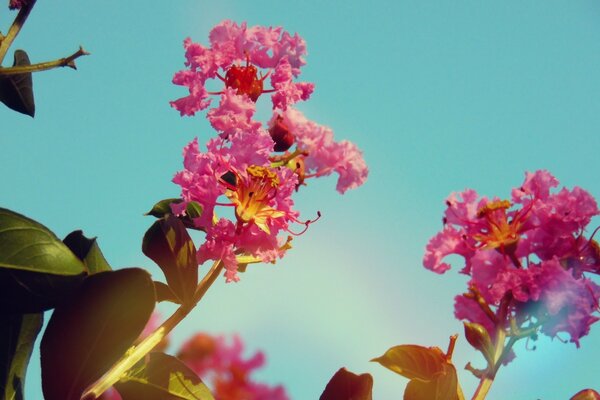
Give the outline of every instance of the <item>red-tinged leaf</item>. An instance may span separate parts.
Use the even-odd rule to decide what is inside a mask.
[[[579,392],[573,396],[570,400],[600,400],[600,394],[596,391],[592,389],[584,389]]]
[[[443,352],[438,347],[426,347],[415,345],[401,345],[390,348],[383,356],[371,360],[379,363],[383,366],[409,379],[418,379],[424,381],[432,380],[436,375],[445,371],[445,367],[448,363]]]
[[[373,377],[368,373],[357,375],[341,367],[334,375],[328,383],[324,391],[320,397],[320,400],[372,400]]]
[[[176,304],[180,304],[180,299],[175,295],[173,291],[169,286],[162,282],[154,281],[157,302],[161,302],[166,301],[171,302]]]
[[[84,389],[101,377],[125,352],[139,336],[146,324],[154,308],[155,302],[154,286],[149,274],[143,270],[135,267],[121,270],[102,272],[88,276],[69,302],[57,307],[52,315],[42,339],[41,350],[42,386],[45,400],[79,400]]]
[[[168,284],[181,304],[192,299],[195,291],[198,279],[198,266],[195,246],[184,225],[177,217],[169,214],[155,222],[148,230],[143,238],[142,251],[160,267],[165,275]]]
[[[404,400],[458,400],[458,384],[456,371],[453,365],[446,363],[444,367],[444,371],[435,375],[430,381],[423,381],[416,379],[411,380],[406,387],[404,395]]]

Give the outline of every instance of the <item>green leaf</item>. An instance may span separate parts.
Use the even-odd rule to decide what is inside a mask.
[[[63,242],[85,265],[89,274],[93,274],[104,271],[110,271],[112,269],[106,260],[97,243],[96,238],[86,238],[81,230],[77,230],[72,232],[63,239]]]
[[[373,377],[368,373],[357,375],[341,367],[334,375],[328,383],[319,400],[372,400]]]
[[[166,301],[171,302],[176,304],[180,304],[180,299],[177,297],[169,286],[162,282],[154,281],[157,302],[161,302]]]
[[[214,400],[213,396],[198,376],[177,358],[161,353],[156,352],[149,355],[149,360],[146,365],[136,369],[119,381],[115,386],[124,400],[137,400],[141,399],[148,400]]]
[[[437,347],[426,347],[415,345],[401,345],[390,348],[383,356],[370,360],[378,362],[383,366],[409,379],[430,380],[436,375],[445,371],[444,366],[447,362],[444,353]]]
[[[148,211],[145,215],[153,216],[157,218],[161,218],[168,214],[171,214],[171,209],[170,205],[174,203],[175,204],[179,204],[184,200],[177,198],[169,198],[160,201],[155,204],[150,211]]]
[[[423,381],[416,379],[411,380],[406,387],[404,394],[404,400],[458,400],[458,384],[456,370],[452,364],[446,363],[443,368],[444,372],[436,373],[432,379],[427,381]]]
[[[34,117],[35,109],[33,90],[32,73],[24,73],[4,76],[0,76],[0,100],[8,107],[20,113]],[[28,56],[26,52],[22,50],[16,50],[14,54],[14,59],[13,66],[26,66],[31,64]]]
[[[169,286],[182,304],[193,298],[198,279],[198,265],[196,257],[196,250],[192,240],[182,222],[176,217],[172,215],[166,215],[165,217],[156,221],[148,230],[143,239],[142,249],[143,253],[154,261],[162,270]]]
[[[35,314],[9,314],[0,315],[0,348],[0,395],[3,400],[20,400],[24,399],[25,378],[27,368],[35,340],[42,327],[43,317],[42,313]]]
[[[0,208],[0,268],[4,268],[65,276],[79,275],[85,271],[83,263],[53,233],[44,226],[24,216],[7,209]]]
[[[180,216],[178,217],[188,229],[202,230],[194,225],[194,219],[200,217],[202,213],[202,206],[198,203],[194,201],[189,201],[186,205],[186,209],[185,216]],[[157,218],[162,218],[172,214],[171,204],[178,204],[184,201],[178,198],[168,198],[160,201],[154,205],[150,211],[145,214],[153,216]]]
[[[85,274],[81,274],[76,276],[64,276],[7,269],[0,268],[0,314],[5,313],[35,313],[47,310],[58,306],[68,300],[75,290],[76,291],[84,280]]]
[[[0,313],[34,313],[52,308],[64,301],[80,284],[85,273],[85,266],[53,233],[44,226],[24,216],[9,210],[0,208]]]
[[[119,270],[102,272],[88,276],[70,302],[56,308],[48,324],[41,343],[42,386],[45,400],[79,400],[84,389],[101,377],[131,346],[140,334],[149,319],[155,305],[154,286],[149,274],[144,270],[136,268],[130,268]]]

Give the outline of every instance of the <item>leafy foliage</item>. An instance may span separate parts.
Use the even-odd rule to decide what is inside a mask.
[[[125,353],[142,331],[154,308],[155,301],[154,286],[149,274],[144,269],[130,268],[114,271],[101,272],[87,277],[77,292],[68,303],[56,308],[43,335],[41,348],[42,384],[45,400],[78,400],[86,387],[99,378],[115,362]]]
[[[24,396],[25,377],[27,368],[35,340],[42,326],[43,318],[42,312],[35,314],[6,314],[0,315],[0,348],[0,395],[3,400],[22,400]]]
[[[163,353],[154,352],[150,354],[147,363],[131,371],[115,386],[124,400],[136,400],[140,399],[151,400],[214,400],[213,396],[198,376],[177,358]]]
[[[193,298],[198,279],[198,264],[196,258],[196,249],[183,223],[175,216],[169,214],[158,220],[148,229],[143,239],[142,249],[145,255],[158,264],[164,273],[168,284],[180,303],[185,303]]]
[[[97,243],[96,238],[86,238],[81,230],[76,230],[67,235],[63,241],[68,248],[85,264],[88,274],[93,274],[104,271],[110,271],[112,269],[106,260]]]
[[[71,293],[79,287],[85,273],[85,265],[53,233],[44,226],[33,220],[10,210],[0,208],[0,312],[21,313],[34,313],[52,308],[64,301]]]
[[[383,356],[371,360],[378,362],[383,366],[411,380],[407,385],[404,395],[404,400],[451,400],[458,399],[458,384],[456,370],[452,363],[448,360],[442,350],[437,347],[426,347],[415,345],[401,345],[390,348]]]
[[[20,113],[34,117],[35,113],[35,107],[33,89],[32,75],[29,71],[28,73],[17,74],[4,76],[0,76],[0,100],[8,107]],[[27,53],[23,50],[16,50],[14,54],[14,59],[13,66],[25,66],[31,64]]]

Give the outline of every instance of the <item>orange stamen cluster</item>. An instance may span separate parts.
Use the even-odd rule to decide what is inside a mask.
[[[270,201],[274,198],[280,182],[276,173],[268,168],[260,166],[251,166],[247,168],[247,179],[237,179],[237,184],[227,195],[235,206],[235,211],[236,217],[239,223],[254,223],[262,230],[269,234],[268,220],[281,217],[285,215],[284,211],[279,211],[269,206]]]
[[[513,249],[519,239],[523,221],[523,214],[518,214],[509,222],[506,210],[511,207],[511,203],[507,200],[496,200],[487,204],[478,210],[477,217],[485,220],[487,226],[481,233],[473,235],[473,238],[480,242],[483,248],[492,249],[496,249],[502,252]]]

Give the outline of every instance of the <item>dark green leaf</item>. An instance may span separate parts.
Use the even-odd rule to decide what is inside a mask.
[[[141,399],[148,400],[214,400],[213,396],[197,375],[178,359],[172,356],[156,352],[150,354],[148,362],[145,367],[136,369],[122,379],[115,386],[124,400],[137,400]]]
[[[319,400],[372,400],[373,377],[368,373],[357,375],[343,368],[341,368],[336,372],[327,385]]]
[[[85,270],[84,264],[49,230],[44,226],[24,216],[9,210],[0,208],[0,313],[33,313],[53,308],[66,298],[81,283]]]
[[[42,312],[37,314],[9,314],[0,315],[0,354],[0,395],[3,400],[20,400],[24,399],[24,392],[26,371],[34,344],[37,336],[42,326],[43,316]]]
[[[383,366],[409,379],[430,380],[437,374],[444,371],[444,366],[447,362],[444,354],[438,347],[426,347],[415,345],[401,345],[390,348],[383,356],[370,360],[378,362]]]
[[[168,214],[172,214],[170,205],[173,203],[178,204],[184,200],[177,198],[168,198],[170,199],[165,199],[158,202],[153,206],[151,210],[146,213],[145,215],[153,216],[157,218],[161,218]]]
[[[0,207],[0,268],[4,268],[59,275],[78,275],[85,272],[84,264],[53,233],[44,226],[24,216]]]
[[[41,347],[42,386],[46,400],[79,400],[84,389],[99,378],[117,361],[139,336],[150,317],[155,305],[154,286],[149,274],[144,269],[130,268],[114,271],[107,271],[88,276],[70,302],[56,308],[49,322],[42,339]]]
[[[75,276],[64,276],[0,268],[0,313],[34,313],[47,310],[56,307],[66,301],[81,284],[86,274],[82,274]]]
[[[166,301],[178,304],[180,304],[179,301],[180,301],[169,286],[159,281],[155,281],[154,284],[155,285],[156,299],[157,302],[161,302]]]
[[[33,92],[32,73],[19,74],[0,76],[0,100],[8,107],[18,112],[34,117],[35,111],[35,106]],[[30,65],[30,61],[26,52],[22,50],[16,50],[14,54],[14,59],[13,66],[25,66]]]
[[[176,216],[166,214],[165,218],[157,220],[148,230],[143,238],[142,251],[160,267],[165,275],[168,284],[181,303],[188,301],[193,298],[198,279],[198,265],[196,257],[196,250],[192,240],[182,222]]]
[[[86,238],[81,230],[76,230],[67,235],[63,241],[69,248],[85,265],[89,274],[94,274],[99,272],[112,270],[112,269],[106,260],[97,243],[96,238]]]

